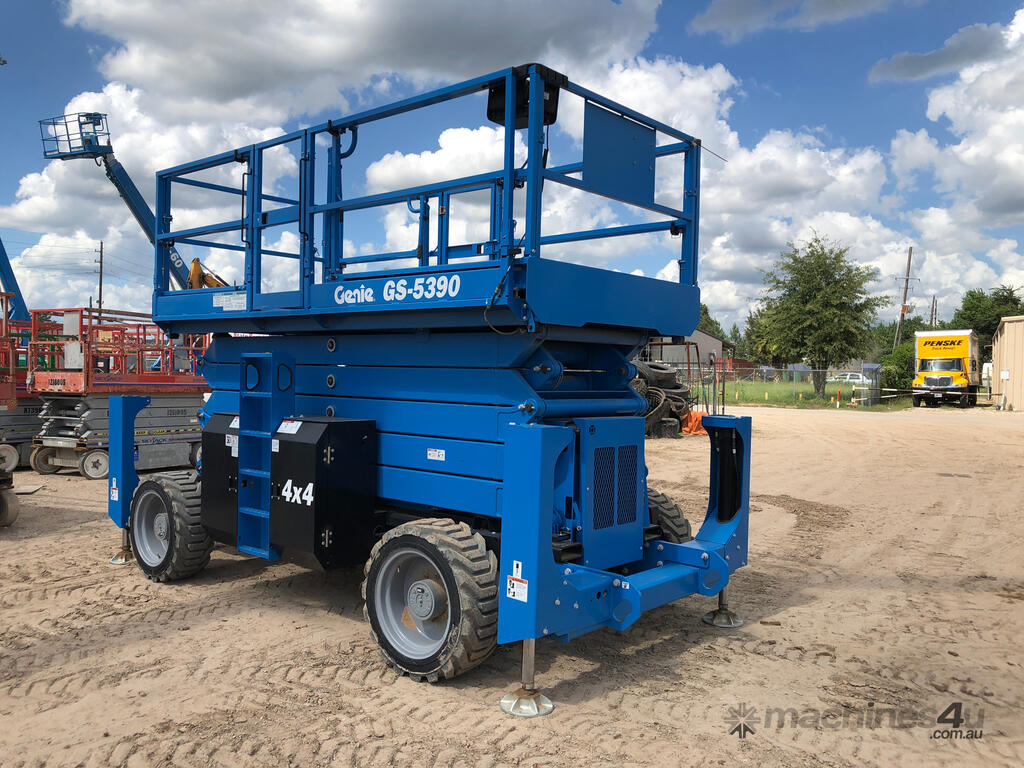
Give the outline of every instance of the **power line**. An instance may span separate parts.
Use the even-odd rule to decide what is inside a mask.
[[[66,266],[70,267],[87,265],[93,263],[95,260],[78,260],[72,261],[68,260],[44,259],[29,261],[23,261],[21,266],[29,268],[44,267],[53,267]]]
[[[48,243],[23,241],[16,239],[5,238],[4,242],[8,244],[21,245],[30,248],[59,248],[72,249],[91,252],[91,249],[86,246],[75,245],[49,244]]]
[[[21,267],[31,271],[63,272],[84,271],[98,272],[98,265],[96,260],[89,261],[69,262],[36,262],[22,263]],[[106,253],[104,253],[104,272],[129,274],[140,277],[150,277],[153,273],[140,269],[136,269],[118,264],[110,264]]]
[[[95,253],[95,248],[73,248],[69,246],[59,246],[37,245],[27,246],[25,249],[39,251],[43,253],[32,253],[25,255],[18,255],[22,258],[28,258],[45,256],[47,251],[52,248],[66,248],[71,252],[67,253],[57,254],[61,256],[86,255]],[[134,261],[138,258],[138,254],[126,255],[119,255],[123,253],[119,251],[111,252],[108,248],[105,252],[105,257],[113,255],[128,261]],[[13,243],[8,240],[3,241],[9,245]],[[147,258],[151,258],[151,254],[146,253]]]
[[[18,257],[25,268],[38,269],[72,266],[90,263],[94,260],[70,261],[66,260],[78,256],[86,257],[96,253],[95,249],[53,255],[42,253],[34,253]],[[105,249],[104,254],[105,261],[114,260],[113,268],[120,271],[129,272],[145,278],[153,273],[147,268],[145,262],[113,254]],[[41,249],[48,246],[40,246]]]
[[[5,238],[4,241],[6,245],[17,245],[27,249],[35,249],[46,250],[59,248],[73,251],[78,253],[87,254],[91,254],[95,253],[95,249],[88,246],[50,244],[38,242],[34,243],[15,239]],[[142,250],[148,257],[152,257],[152,251]],[[105,257],[111,255],[111,251],[108,248],[105,252]],[[116,254],[121,254],[121,251],[115,251]],[[138,255],[137,252],[132,255]]]

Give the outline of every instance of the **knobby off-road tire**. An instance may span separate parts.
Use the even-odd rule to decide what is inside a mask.
[[[20,502],[12,489],[5,489],[0,492],[0,527],[4,527],[12,525],[18,518],[20,511]]]
[[[663,390],[649,386],[646,395],[648,402],[648,408],[645,414],[645,429],[649,434],[663,417],[668,408],[667,399]]]
[[[129,537],[136,562],[147,577],[155,582],[164,582],[186,578],[198,573],[208,564],[213,543],[201,521],[201,487],[197,473],[190,471],[177,471],[155,474],[144,478],[133,495],[129,524]]]
[[[650,362],[634,361],[634,365],[636,366],[641,377],[647,380],[650,386],[666,389],[675,388],[679,387],[679,382],[675,369],[668,365],[662,363]]]
[[[658,525],[662,528],[664,540],[673,543],[684,543],[693,539],[690,524],[679,507],[667,495],[652,488],[648,487],[648,502],[651,524]]]
[[[493,552],[487,551],[483,537],[473,532],[468,525],[448,519],[431,518],[405,523],[387,532],[374,546],[364,569],[365,579],[362,584],[364,615],[370,626],[371,635],[386,661],[397,671],[419,681],[436,682],[441,679],[451,679],[483,662],[496,647],[498,606],[497,559]]]

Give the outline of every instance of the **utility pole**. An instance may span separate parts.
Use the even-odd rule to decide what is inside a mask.
[[[102,313],[103,303],[103,253],[104,255],[103,246],[103,242],[101,239],[99,246],[99,261],[98,259],[99,267],[98,306],[98,308],[100,315]]]
[[[933,294],[931,306],[930,321],[930,327],[934,329],[937,324],[937,298]]]
[[[907,267],[905,276],[902,299],[893,348],[894,351],[900,343],[902,335],[903,325],[907,309],[907,303],[912,257],[912,245],[908,249]]]

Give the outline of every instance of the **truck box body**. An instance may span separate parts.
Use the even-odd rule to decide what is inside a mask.
[[[915,333],[915,378],[913,382],[913,396],[915,404],[953,402],[965,406],[974,404],[981,381],[981,367],[980,351],[975,333],[970,330],[944,330],[940,331],[923,331]]]

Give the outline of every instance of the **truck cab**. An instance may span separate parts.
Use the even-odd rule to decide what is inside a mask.
[[[944,402],[952,402],[962,407],[968,407],[976,404],[978,390],[981,384],[981,368],[980,353],[976,336],[972,330],[951,330],[947,331],[923,331],[915,334],[915,377],[913,383],[913,402],[915,406],[937,406]]]

